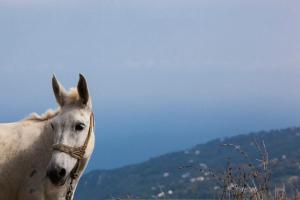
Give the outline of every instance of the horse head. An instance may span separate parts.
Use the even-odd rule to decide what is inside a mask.
[[[87,82],[83,75],[80,74],[78,83],[76,88],[71,89],[70,91],[66,91],[62,85],[57,80],[54,75],[52,79],[52,86],[56,100],[60,107],[60,109],[56,116],[49,120],[48,127],[53,139],[53,147],[52,156],[47,168],[47,176],[53,185],[59,186],[64,185],[69,178],[71,182],[79,176],[84,168],[92,153],[94,145],[94,121],[92,109],[92,104],[88,89]]]

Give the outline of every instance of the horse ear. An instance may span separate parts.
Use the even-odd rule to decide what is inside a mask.
[[[62,107],[65,103],[66,93],[64,88],[57,80],[55,76],[56,75],[53,75],[52,82],[53,91],[55,95],[57,103]]]
[[[78,93],[80,97],[80,99],[83,105],[87,105],[89,100],[89,94],[87,84],[87,82],[85,78],[82,74],[79,74],[79,79],[77,87]]]

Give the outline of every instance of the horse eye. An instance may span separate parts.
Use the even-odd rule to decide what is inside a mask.
[[[76,123],[75,130],[78,131],[82,131],[85,127],[86,126],[82,123],[78,123],[77,125]]]

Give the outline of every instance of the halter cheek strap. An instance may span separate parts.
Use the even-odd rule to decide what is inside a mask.
[[[73,147],[63,144],[56,144],[52,146],[53,150],[60,151],[65,153],[76,159],[77,159],[77,161],[73,169],[71,170],[70,175],[71,179],[66,195],[66,200],[71,200],[73,195],[73,189],[74,191],[73,185],[73,181],[78,177],[80,170],[82,170],[83,167],[87,160],[83,159],[92,133],[92,131],[94,127],[94,116],[93,111],[90,116],[90,123],[89,127],[88,134],[83,145],[80,147]]]

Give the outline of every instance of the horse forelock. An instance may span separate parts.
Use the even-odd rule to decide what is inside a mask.
[[[68,105],[73,104],[79,101],[80,99],[77,88],[71,88],[67,93],[67,95],[65,99],[65,103]]]

